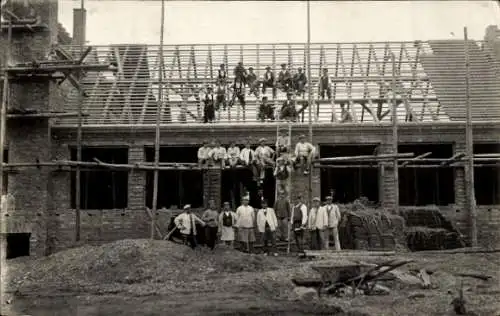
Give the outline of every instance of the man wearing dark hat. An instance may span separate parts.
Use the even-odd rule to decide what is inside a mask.
[[[307,78],[305,74],[301,71],[303,70],[300,66],[298,69],[298,73],[294,75],[293,80],[294,89],[297,91],[297,95],[300,95],[304,93],[305,91],[305,86],[307,83]]]
[[[278,219],[278,238],[283,241],[288,241],[289,222],[291,214],[291,207],[289,202],[284,191],[279,191],[278,198],[275,202],[274,207],[275,212]]]
[[[297,119],[298,114],[296,109],[294,100],[292,100],[292,97],[293,93],[288,91],[287,95],[287,99],[283,104],[281,108],[280,115],[280,119],[283,120],[291,121],[295,122]]]
[[[272,88],[273,98],[277,97],[276,96],[275,77],[274,73],[271,71],[271,67],[267,66],[266,68],[266,72],[264,73],[263,80],[262,93],[265,94],[266,92],[266,88]]]
[[[234,70],[235,82],[235,84],[237,80],[242,82],[244,85],[246,82],[246,80],[247,72],[243,65],[243,62],[239,61],[237,65]]]
[[[325,97],[325,91],[328,97],[328,100],[331,100],[331,90],[332,84],[330,76],[329,78],[328,69],[324,67],[322,76],[320,77],[319,84],[319,94],[324,101]]]
[[[258,119],[263,122],[266,120],[270,120],[273,121],[274,119],[274,107],[269,103],[268,102],[268,97],[263,95],[262,100],[259,109],[258,115]]]
[[[209,86],[208,88],[207,86],[207,92],[204,99],[204,123],[213,122],[215,119],[215,102],[213,92],[213,88]]]
[[[246,104],[245,99],[245,81],[241,79],[245,77],[237,76],[239,77],[235,77],[235,81],[233,85],[233,95],[229,103],[229,107],[233,107],[232,106],[237,98],[240,104],[243,108],[244,108]]]
[[[256,98],[257,97],[259,96],[259,82],[258,82],[256,74],[255,75],[253,67],[249,67],[248,70],[249,72],[247,76],[246,77],[246,81],[249,88],[249,95],[250,95],[254,94]]]
[[[328,214],[328,226],[329,234],[327,234],[325,244],[325,248],[328,249],[329,247],[329,235],[331,234],[333,237],[335,245],[335,249],[339,251],[341,250],[338,227],[341,219],[341,214],[338,205],[334,204],[332,195],[328,195],[325,200],[326,200],[324,206]]]
[[[292,87],[292,77],[290,72],[287,67],[286,63],[282,64],[281,65],[281,70],[278,76],[278,88],[286,92]]]
[[[220,68],[218,71],[217,84],[219,85],[223,85],[225,86],[227,82],[227,72],[225,68],[225,64],[220,64]]]
[[[295,204],[292,209],[290,223],[292,227],[294,233],[296,245],[299,252],[303,252],[303,245],[304,231],[307,226],[308,216],[308,212],[307,207],[304,202],[302,196],[298,195],[296,198]]]

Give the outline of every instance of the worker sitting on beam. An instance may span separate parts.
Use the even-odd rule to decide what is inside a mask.
[[[264,137],[259,140],[259,145],[255,151],[257,166],[259,173],[259,183],[262,184],[265,177],[265,171],[266,167],[274,167],[274,163],[273,159],[275,155],[274,150],[265,144],[266,140]]]
[[[302,169],[304,174],[307,175],[313,159],[316,154],[316,150],[314,146],[310,143],[306,141],[305,135],[300,135],[299,141],[296,145],[295,150],[295,160],[296,164]]]
[[[236,145],[234,141],[231,141],[231,142],[226,152],[227,156],[227,160],[231,168],[233,168],[237,166],[240,161],[240,148],[237,146]]]
[[[198,161],[199,167],[205,167],[208,165],[209,161],[209,154],[211,149],[209,145],[208,141],[204,141],[202,147],[199,148],[197,154]]]
[[[216,140],[212,143],[212,147],[208,155],[210,160],[214,165],[219,166],[224,170],[225,166],[227,155],[225,147],[222,146],[218,140]]]

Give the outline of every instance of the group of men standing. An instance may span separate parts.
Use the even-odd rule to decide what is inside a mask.
[[[322,249],[329,249],[330,237],[332,237],[337,251],[341,249],[338,228],[341,218],[341,214],[338,206],[334,204],[331,196],[326,196],[323,206],[320,199],[316,197],[312,202],[312,207],[308,209],[301,196],[296,197],[295,203],[290,205],[284,192],[280,192],[278,198],[273,207],[269,206],[267,200],[263,199],[260,208],[256,210],[249,204],[249,196],[242,197],[242,203],[234,212],[229,202],[224,202],[222,210],[218,212],[214,201],[210,200],[208,209],[203,212],[201,218],[192,213],[189,205],[185,206],[183,212],[175,218],[174,223],[184,237],[184,241],[193,248],[197,247],[196,240],[196,222],[205,228],[206,243],[209,248],[214,249],[220,237],[221,242],[233,247],[235,241],[239,241],[241,251],[252,253],[256,239],[256,231],[260,234],[265,254],[277,256],[276,240],[291,242],[290,238],[292,231],[297,251],[304,252],[306,236],[309,241],[309,249],[317,250]]]

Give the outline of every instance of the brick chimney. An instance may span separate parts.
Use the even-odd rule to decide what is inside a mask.
[[[76,45],[85,45],[86,39],[86,9],[76,8],[74,9],[73,10],[73,44]]]

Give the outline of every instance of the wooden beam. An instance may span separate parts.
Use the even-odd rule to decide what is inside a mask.
[[[54,118],[69,117],[73,117],[78,116],[78,112],[54,113],[49,112],[45,113],[37,113],[17,114],[7,114],[7,118],[10,119],[21,119],[40,118]],[[89,116],[89,114],[85,113],[87,114],[82,114],[85,116]]]
[[[442,162],[441,165],[448,165],[454,162],[459,160],[465,156],[465,154],[463,153],[457,153],[450,158]]]
[[[341,157],[337,157],[321,158],[316,160],[316,161],[323,162],[346,161],[346,162],[351,161],[377,161],[395,159],[413,157],[415,153],[402,153],[400,154],[390,154],[372,155],[350,156]]]
[[[84,64],[80,65],[72,64],[59,64],[54,63],[53,65],[43,64],[38,67],[32,64],[27,64],[19,65],[12,67],[7,67],[6,69],[9,74],[18,74],[31,73],[35,74],[42,73],[47,73],[56,72],[81,70],[82,71],[112,71],[116,69],[113,66],[104,64]]]
[[[427,152],[425,153],[420,155],[413,158],[407,160],[400,165],[400,167],[403,167],[409,164],[410,162],[420,160],[426,157],[427,157],[433,153],[431,152]]]

